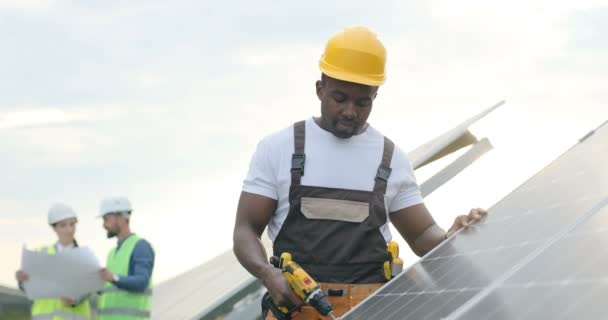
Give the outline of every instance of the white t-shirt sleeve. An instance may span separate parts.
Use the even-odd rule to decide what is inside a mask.
[[[270,160],[270,152],[267,139],[265,139],[258,143],[256,150],[251,159],[248,173],[246,178],[244,181],[242,191],[268,197],[278,201],[278,189],[277,178]]]
[[[415,177],[413,168],[409,159],[405,158],[404,164],[403,168],[399,168],[400,172],[396,195],[389,204],[388,211],[390,213],[422,203],[423,203],[423,199]]]

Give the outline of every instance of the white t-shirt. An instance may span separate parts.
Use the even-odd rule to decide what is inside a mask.
[[[56,243],[56,249],[57,253],[61,253],[61,252],[75,248],[75,245],[73,243],[66,246],[65,246],[60,243]]]
[[[361,134],[345,139],[337,138],[331,133],[319,127],[312,117],[306,120],[305,155],[305,167],[301,182],[302,185],[367,191],[373,191],[377,169],[382,160],[384,135],[370,126]],[[291,159],[294,152],[293,124],[287,128],[274,133],[260,141],[250,163],[249,171],[243,185],[243,191],[268,197],[278,201],[277,208],[268,224],[268,234],[273,243],[287,216],[289,209],[289,190],[291,182]],[[402,150],[395,146],[391,164],[392,172],[388,181],[385,203],[388,213],[394,212],[423,202],[410,162]],[[388,223],[381,227],[381,231],[387,243],[392,239]]]

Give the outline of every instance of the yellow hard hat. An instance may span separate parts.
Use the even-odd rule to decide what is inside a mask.
[[[365,27],[359,26],[353,26],[345,29],[332,36],[327,43],[324,53],[319,62],[319,66],[322,72],[328,76],[340,80],[372,86],[378,86],[384,83],[385,79],[386,50],[383,45],[372,31]]]

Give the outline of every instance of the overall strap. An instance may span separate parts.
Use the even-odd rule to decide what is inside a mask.
[[[384,143],[382,159],[381,163],[378,168],[377,173],[375,178],[374,193],[378,193],[385,194],[387,187],[387,182],[391,174],[392,170],[390,166],[392,159],[394,148],[394,143],[388,138],[384,136]]]
[[[291,171],[292,185],[300,185],[301,178],[304,174],[305,158],[304,150],[305,144],[305,121],[300,121],[294,124],[294,152],[292,156]]]

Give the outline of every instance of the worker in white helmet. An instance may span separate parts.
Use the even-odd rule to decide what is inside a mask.
[[[90,319],[90,306],[88,300],[88,295],[81,297],[67,297],[60,299],[40,299],[34,300],[32,307],[32,320],[43,319],[61,320],[68,319],[74,319],[79,320]],[[48,212],[48,223],[56,234],[58,239],[56,243],[52,245],[35,249],[38,251],[52,255],[78,247],[78,244],[75,238],[77,220],[77,216],[74,210],[65,204],[57,203],[52,206]],[[22,283],[29,280],[29,275],[20,270],[16,272],[16,278],[19,283],[19,287],[23,290]]]
[[[117,246],[111,249],[107,258],[107,267],[100,270],[100,276],[106,283],[98,302],[98,320],[144,320],[150,318],[152,287],[152,276],[154,264],[154,251],[148,241],[131,232],[129,223],[131,218],[133,209],[129,200],[124,197],[108,197],[101,202],[100,215],[103,219],[103,226],[107,233],[108,238],[116,237],[118,241]]]

